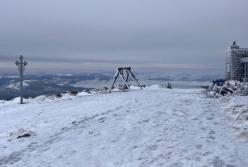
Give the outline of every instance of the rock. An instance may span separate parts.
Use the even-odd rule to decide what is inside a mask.
[[[78,91],[77,91],[71,90],[73,91],[69,91],[68,93],[73,96],[77,95],[78,93]]]
[[[63,94],[59,93],[55,95],[57,96],[55,97],[59,97],[58,98],[63,96],[61,95]]]
[[[31,137],[31,134],[27,133],[24,133],[24,134],[17,136],[17,139],[29,137]]]
[[[224,167],[225,166],[225,162],[218,157],[217,157],[212,161],[214,162],[212,162],[214,167]]]

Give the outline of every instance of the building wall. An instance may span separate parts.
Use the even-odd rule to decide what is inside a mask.
[[[230,79],[237,80],[241,80],[243,76],[243,67],[241,61],[242,55],[239,49],[232,49],[231,53],[232,69],[232,75],[231,73],[232,78]]]
[[[225,79],[227,80],[231,80],[231,68],[232,70],[231,63],[232,65],[231,56],[231,51],[227,51],[229,52],[226,52],[225,63]]]
[[[224,65],[226,65],[225,70],[226,68],[226,80],[242,80],[244,76],[244,66],[241,62],[241,59],[245,57],[248,57],[248,49],[241,48],[235,49],[237,48],[233,48],[227,52],[226,55],[226,61],[225,59],[226,64]]]

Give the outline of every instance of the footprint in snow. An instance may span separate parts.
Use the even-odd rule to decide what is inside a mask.
[[[182,162],[177,162],[172,164],[168,167],[183,167],[184,166]]]
[[[242,132],[237,136],[241,139],[241,140],[247,142],[248,140],[248,131],[244,131]]]
[[[215,118],[213,117],[207,117],[207,120],[213,120]]]
[[[152,151],[157,150],[158,146],[156,145],[151,145],[146,148],[150,151]]]
[[[210,136],[211,134],[215,134],[215,131],[209,131]]]
[[[216,157],[212,162],[213,166],[216,167],[225,167],[225,162],[221,159],[218,157]]]
[[[146,122],[146,123],[150,121],[150,119],[146,119],[142,121],[145,122]]]
[[[202,147],[202,145],[200,144],[194,146],[198,149],[201,149]]]
[[[103,118],[99,118],[98,121],[101,123],[105,122],[106,118],[102,117]]]

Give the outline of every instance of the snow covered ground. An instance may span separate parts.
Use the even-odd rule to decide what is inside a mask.
[[[48,98],[43,96],[30,100],[24,105],[17,104],[17,99],[8,102],[0,101],[0,166],[37,167],[60,167],[64,166],[73,167],[114,167],[118,166],[127,167],[150,167],[154,166],[179,167],[248,167],[248,97],[238,97],[206,98],[201,89],[164,89],[154,86],[143,90],[133,90],[129,92],[114,92],[110,94],[101,94],[89,95],[82,93],[76,97],[67,95],[59,99],[52,97]],[[31,136],[23,137],[28,134]]]

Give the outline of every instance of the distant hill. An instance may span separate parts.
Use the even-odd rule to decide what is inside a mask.
[[[112,84],[113,74],[89,73],[83,73],[81,74],[58,74],[54,75],[48,74],[41,74],[25,75],[24,88],[25,89],[24,96],[27,97],[35,97],[41,95],[47,95],[56,94],[67,91],[87,91],[94,88],[99,88],[108,87]],[[142,84],[147,85],[151,85],[155,84],[164,85],[170,82],[173,87],[187,88],[193,87],[197,87],[201,86],[201,82],[212,81],[212,80],[221,78],[221,75],[216,74],[200,73],[197,74],[193,73],[139,73],[136,75]],[[0,75],[0,100],[10,100],[14,98],[19,96],[19,81],[18,76],[14,75]],[[198,81],[193,83],[192,81]]]
[[[93,88],[91,87],[78,87],[71,86],[74,84],[81,81],[90,80],[97,80],[101,81],[104,80],[108,81],[111,77],[107,75],[94,73],[90,74],[86,73],[87,74],[74,74],[76,75],[69,74],[47,75],[26,75],[25,78],[23,85],[24,85],[24,97],[28,98],[29,97],[36,97],[40,95],[49,95],[56,94],[68,91],[87,91]],[[1,75],[0,82],[0,100],[10,100],[20,95],[19,87],[19,80],[17,76]]]

